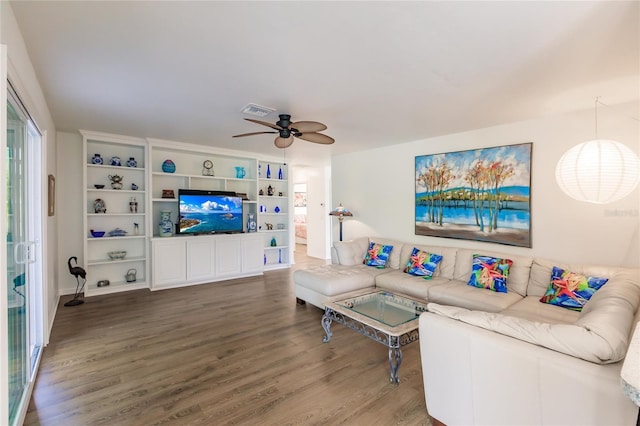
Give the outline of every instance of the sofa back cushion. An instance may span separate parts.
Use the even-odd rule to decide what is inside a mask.
[[[614,281],[621,279],[629,280],[640,285],[640,270],[636,269],[605,266],[560,263],[555,261],[541,258],[534,258],[531,268],[530,282],[527,291],[528,296],[542,297],[548,289],[550,283],[553,267],[557,267],[569,271],[587,276],[593,276],[607,278]]]
[[[456,259],[454,275],[454,279],[461,281],[468,282],[471,275],[473,262],[473,255],[476,254],[494,257],[504,259],[511,259],[513,263],[509,270],[509,275],[507,279],[507,290],[516,292],[523,297],[527,295],[527,291],[533,258],[521,256],[515,256],[511,254],[495,252],[489,250],[479,249],[458,249]]]
[[[334,248],[336,257],[335,261],[341,265],[350,266],[362,264],[365,255],[369,244],[369,241],[367,237],[362,237],[348,241],[340,241],[334,242]]]
[[[408,243],[404,243],[401,250],[399,262],[402,267],[406,266],[414,247],[426,252],[442,256],[442,259],[438,265],[433,276],[436,277],[441,277],[449,279],[453,279],[455,267],[457,248],[426,245],[416,245]]]

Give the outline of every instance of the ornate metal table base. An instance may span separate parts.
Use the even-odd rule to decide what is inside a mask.
[[[362,322],[335,311],[329,307],[325,307],[325,313],[322,318],[321,323],[326,334],[323,338],[324,343],[329,342],[332,336],[330,327],[333,320],[371,339],[388,347],[389,352],[390,382],[398,384],[399,382],[398,372],[403,359],[401,347],[406,345],[419,339],[418,328],[399,335],[395,336],[375,328]]]

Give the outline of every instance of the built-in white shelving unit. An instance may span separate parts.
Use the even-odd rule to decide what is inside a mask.
[[[291,188],[287,165],[206,148],[202,146],[150,139],[142,139],[81,130],[83,138],[83,198],[85,209],[83,217],[84,243],[84,266],[87,272],[86,296],[144,288],[161,289],[260,274],[265,270],[290,267],[292,255],[291,238],[292,215]],[[174,225],[180,221],[178,197],[180,189],[232,191],[247,196],[243,203],[244,234],[183,236],[159,237],[160,212],[169,211]],[[248,233],[247,225],[250,214],[254,216],[259,228],[256,233]],[[127,251],[123,259],[111,260],[108,252]],[[122,187],[111,187],[114,174],[122,178]],[[169,159],[176,168],[172,171],[163,170],[163,163]],[[131,269],[136,271],[136,281],[126,280]],[[112,236],[108,233],[116,229],[124,230],[124,235]],[[111,165],[111,157],[119,157],[121,165]],[[91,230],[106,232],[101,238],[92,235]],[[98,287],[98,281],[108,280],[110,285]],[[205,161],[213,162],[213,168],[205,169]],[[94,159],[98,154],[103,161],[100,165]],[[244,175],[238,175],[236,168],[244,169]]]
[[[258,192],[258,232],[263,235],[264,255],[264,266],[265,270],[285,268],[290,266],[291,249],[290,245],[291,233],[291,219],[290,192],[291,186],[288,179],[288,168],[286,164],[273,162],[259,161]]]
[[[147,154],[147,142],[143,139],[94,132],[80,131],[83,137],[83,195],[84,267],[87,273],[85,295],[89,296],[143,288],[147,288],[149,274],[146,201],[147,197],[147,177],[145,165]],[[113,189],[110,175],[122,177],[122,189]],[[112,260],[109,256],[109,252],[126,251],[126,256],[119,260]],[[119,228],[127,234],[120,236],[110,236],[109,232]],[[97,199],[106,208],[106,212],[96,212],[96,203]],[[136,281],[127,281],[126,276],[134,269]],[[119,157],[121,166],[110,165],[112,157]],[[105,232],[104,236],[96,237],[92,235],[91,230]],[[109,286],[98,287],[98,281],[109,280]],[[98,154],[102,160],[103,164],[95,164],[93,159]],[[96,185],[105,185],[98,189]]]

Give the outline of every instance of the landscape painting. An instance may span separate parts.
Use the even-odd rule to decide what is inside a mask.
[[[465,239],[525,247],[531,247],[531,161],[532,143],[521,144],[420,156],[415,156],[415,234],[419,235]]]

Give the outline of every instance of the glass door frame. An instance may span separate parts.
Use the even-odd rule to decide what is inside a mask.
[[[26,341],[25,346],[26,358],[25,381],[23,385],[21,398],[16,409],[12,424],[22,424],[28,407],[41,357],[48,335],[48,307],[46,301],[48,297],[47,262],[45,254],[47,245],[46,186],[47,177],[46,156],[46,133],[39,130],[35,122],[20,99],[18,92],[11,84],[11,96],[13,109],[17,106],[26,117],[25,136],[25,199],[26,208],[36,212],[25,217],[27,230],[24,255],[29,258],[25,266],[28,279],[24,289],[30,293],[31,300],[27,300],[29,318],[26,322]],[[9,377],[11,373],[9,366],[9,347],[8,292],[10,283],[6,274],[0,274],[0,314],[0,379],[0,425],[9,420]],[[0,98],[3,102],[0,115],[0,165],[0,207],[6,209],[8,197],[6,184],[7,180],[7,111],[9,99],[9,83],[7,77],[7,63],[6,46],[0,44]],[[7,271],[8,257],[13,255],[13,250],[9,252],[5,237],[8,231],[8,222],[3,220],[0,223],[0,235],[5,240],[0,246],[0,270]]]
[[[9,377],[8,342],[8,298],[3,296],[8,294],[6,274],[0,274],[0,295],[3,295],[0,299],[0,377],[6,380],[0,380],[0,419],[6,419],[8,422],[9,414],[9,382],[5,379]],[[6,206],[7,200],[6,189],[4,183],[7,177],[5,168],[6,158],[7,130],[7,93],[8,89],[7,84],[7,45],[0,45],[0,101],[2,105],[0,109],[0,146],[4,149],[0,149],[0,188],[0,206]],[[7,248],[6,239],[0,246],[0,271],[7,271]],[[7,224],[5,220],[0,220],[0,236],[7,236]]]

